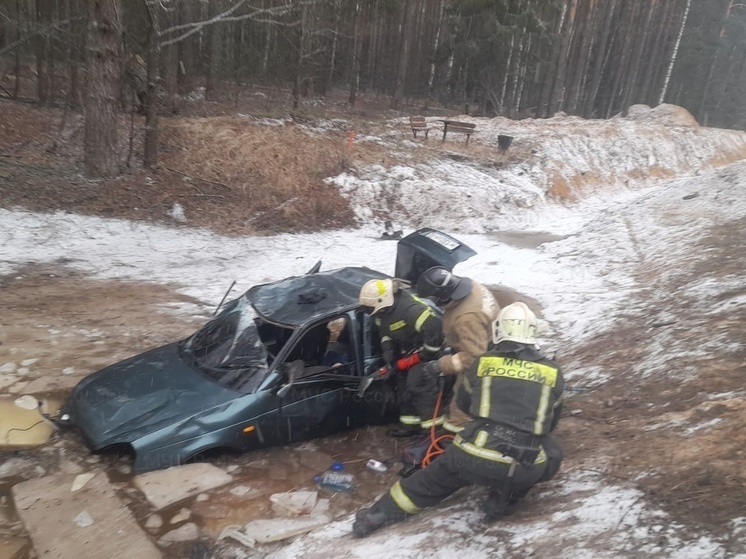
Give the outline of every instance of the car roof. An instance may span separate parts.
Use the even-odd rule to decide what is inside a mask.
[[[380,279],[390,277],[385,274],[363,267],[348,267],[288,278],[275,282],[254,286],[247,291],[246,295],[258,315],[266,321],[285,326],[296,328],[324,317],[346,311],[359,306],[359,292],[363,285],[371,279]]]

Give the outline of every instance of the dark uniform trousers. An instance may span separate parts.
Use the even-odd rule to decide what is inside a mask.
[[[400,403],[401,414],[404,415],[408,412],[421,418],[420,426],[424,429],[429,429],[433,423],[438,427],[445,422],[445,413],[453,396],[453,389],[456,379],[455,375],[439,377],[430,376],[423,376],[421,373],[426,363],[420,363],[410,368],[406,373],[398,375],[397,382],[397,389],[402,396]],[[422,380],[427,381],[423,386]],[[439,396],[441,401],[438,407]]]
[[[408,515],[416,514],[423,508],[434,506],[461,488],[473,484],[489,487],[498,491],[502,489],[510,467],[511,459],[506,457],[504,463],[477,457],[452,444],[447,447],[444,454],[425,468],[399,481],[373,505],[372,510],[384,512],[390,521],[402,520]],[[515,498],[522,497],[534,484],[551,479],[558,470],[562,457],[556,453],[559,447],[549,436],[545,436],[541,447],[546,448],[531,468],[517,467],[511,485],[511,495]]]

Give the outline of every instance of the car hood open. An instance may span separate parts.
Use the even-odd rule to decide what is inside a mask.
[[[151,433],[161,425],[167,425],[225,403],[240,396],[237,392],[228,390],[213,382],[183,361],[179,355],[177,342],[144,353],[105,368],[89,376],[78,384],[65,404],[65,412],[69,414],[71,423],[79,427],[94,449],[99,449],[112,444],[129,443],[146,434]]]

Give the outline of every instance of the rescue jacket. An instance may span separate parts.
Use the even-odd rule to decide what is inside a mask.
[[[396,292],[393,305],[389,308],[376,314],[375,323],[379,330],[385,359],[390,361],[404,354],[421,351],[423,360],[432,359],[441,349],[443,344],[442,320],[439,313],[430,305],[407,289],[403,288]]]
[[[475,419],[454,439],[454,444],[466,452],[485,459],[508,463],[512,460],[502,452],[512,446],[529,447],[533,446],[541,450],[535,463],[546,461],[546,455],[540,448],[541,438],[551,432],[557,424],[563,399],[564,381],[562,373],[558,365],[543,356],[534,346],[504,340],[479,357],[465,374],[464,385],[458,396],[458,406]]]
[[[457,374],[462,373],[471,366],[475,359],[486,351],[492,339],[492,323],[496,320],[499,310],[499,305],[490,291],[479,283],[472,281],[472,290],[466,298],[448,303],[445,307],[443,318],[443,329],[446,345],[451,347],[453,354],[440,357],[439,364],[444,374]]]
[[[543,356],[534,346],[510,341],[503,341],[481,356],[466,373],[459,407],[473,417],[487,419],[495,423],[538,436],[546,435],[554,428],[563,397],[564,381],[562,373],[558,365]]]

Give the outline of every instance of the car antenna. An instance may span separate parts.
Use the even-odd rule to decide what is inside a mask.
[[[213,315],[214,316],[217,314],[223,303],[237,282],[234,280],[224,295],[214,312]]]

